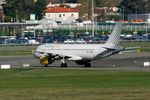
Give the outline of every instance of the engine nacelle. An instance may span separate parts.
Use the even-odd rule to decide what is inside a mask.
[[[51,64],[55,61],[51,59],[46,56],[44,56],[40,58],[40,62],[42,65],[46,65]]]
[[[85,63],[85,61],[81,60],[77,61],[74,61],[79,65],[84,65]]]

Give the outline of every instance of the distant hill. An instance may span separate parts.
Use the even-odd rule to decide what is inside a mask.
[[[101,6],[106,7],[118,6],[121,2],[123,0],[99,0],[102,1],[101,4],[102,2]],[[96,1],[97,0],[95,0],[95,1]]]
[[[85,4],[85,6],[90,6],[92,1],[93,0],[47,0],[47,2],[58,3],[64,3],[62,2],[67,3],[78,3]],[[122,0],[94,0],[95,4],[100,4],[98,5],[96,6],[114,6],[119,4]]]
[[[79,1],[82,5],[83,6],[79,9],[81,10],[80,13],[81,16],[85,14],[86,15],[88,15],[88,19],[90,19],[91,15],[92,8],[91,10],[92,4],[92,0],[79,0]],[[94,0],[94,6],[97,7],[111,7],[118,6],[122,0]]]
[[[4,0],[0,0],[0,9],[2,9],[1,3],[2,5],[4,2]]]
[[[65,3],[78,3],[80,1],[78,0],[47,0],[48,2],[59,3],[57,2],[62,3],[64,2]]]
[[[61,3],[65,2],[70,3],[81,3],[82,5],[82,7],[77,8],[80,9],[80,14],[81,16],[86,15],[88,15],[88,18],[92,17],[91,16],[91,10],[92,4],[92,0],[47,0],[48,2],[57,3]],[[94,0],[94,6],[97,7],[111,7],[118,6],[122,0]]]
[[[5,0],[0,0],[0,6],[4,1]]]

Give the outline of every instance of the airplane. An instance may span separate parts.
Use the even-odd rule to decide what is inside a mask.
[[[111,34],[106,42],[107,43],[101,44],[45,44],[38,46],[36,50],[34,51],[33,55],[34,57],[39,59],[41,64],[45,66],[46,67],[50,64],[51,64],[56,60],[60,60],[61,62],[61,67],[66,67],[68,66],[66,62],[69,61],[74,61],[78,64],[80,65],[84,65],[84,67],[91,67],[91,61],[100,59],[111,56],[112,55],[116,54],[126,49],[118,43],[120,43],[120,36],[122,29],[122,23],[117,23],[113,29],[112,33]]]

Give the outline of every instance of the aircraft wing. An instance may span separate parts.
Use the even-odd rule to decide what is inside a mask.
[[[138,54],[141,50],[141,47],[125,47],[123,51],[121,51],[121,53],[125,53],[134,52],[138,52]]]
[[[70,57],[66,60],[74,60],[72,61],[82,60],[82,58],[78,56],[72,55],[67,55],[67,57]]]
[[[82,60],[82,58],[78,56],[72,55],[67,55],[57,54],[51,53],[47,53],[49,57],[55,59],[56,60],[60,60],[64,58],[67,60],[72,60],[77,61],[78,60]]]

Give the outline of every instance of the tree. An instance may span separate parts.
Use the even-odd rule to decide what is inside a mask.
[[[31,13],[33,13],[35,9],[35,4],[34,0],[19,0],[20,2],[19,1],[20,5],[19,14],[19,19],[22,20],[29,20],[30,17],[29,17]]]
[[[37,17],[37,19],[41,19],[43,17],[43,13],[47,3],[46,4],[46,0],[37,0],[37,2],[34,2],[34,0],[5,0],[6,3],[2,5],[4,10],[5,17],[5,21],[19,21],[28,20],[30,19],[30,15],[31,13],[35,13]]]
[[[59,1],[64,1],[68,3],[77,3],[79,1],[77,0],[61,0]]]
[[[35,9],[34,13],[36,14],[36,19],[38,19],[38,20],[42,18],[44,14],[44,10],[45,10],[47,4],[45,0],[37,0],[37,2],[35,4]]]
[[[124,11],[120,11],[123,13],[128,14],[138,14],[149,13],[150,9],[150,1],[148,0],[123,0],[118,7],[121,9],[125,9]]]
[[[102,3],[101,0],[95,0],[95,5],[96,7],[100,7]]]
[[[7,21],[15,21],[16,17],[16,13],[19,8],[19,0],[12,0],[14,1],[10,0],[5,0],[6,3],[4,4],[2,4],[5,16],[6,16]]]

